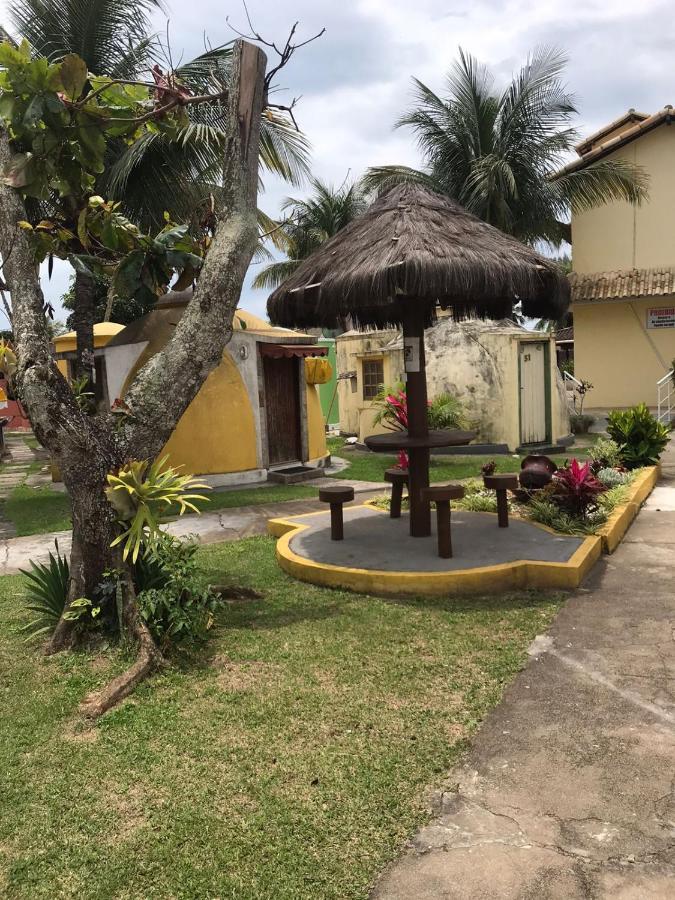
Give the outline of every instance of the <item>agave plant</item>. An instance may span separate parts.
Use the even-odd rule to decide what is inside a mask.
[[[30,571],[20,570],[28,580],[27,609],[36,614],[36,618],[23,627],[29,638],[52,632],[61,617],[65,606],[69,585],[69,564],[67,558],[60,555],[58,543],[55,539],[56,555],[49,552],[49,563],[36,563],[30,560]]]
[[[196,512],[200,511],[193,501],[200,500],[207,501],[207,497],[193,491],[210,489],[207,484],[199,482],[190,475],[181,475],[177,468],[166,465],[168,456],[152,463],[147,460],[129,462],[116,473],[110,473],[107,477],[109,486],[106,490],[107,498],[115,510],[118,520],[125,530],[113,541],[111,546],[123,544],[123,560],[130,555],[133,563],[137,562],[141,549],[153,548],[160,534],[160,526],[170,513],[182,515],[189,510]]]

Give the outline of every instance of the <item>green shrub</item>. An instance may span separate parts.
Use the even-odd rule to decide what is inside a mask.
[[[669,441],[670,429],[659,422],[649,411],[644,403],[625,411],[615,410],[609,414],[607,431],[611,438],[620,446],[621,458],[625,466],[629,468],[656,464]]]
[[[598,469],[615,468],[621,464],[621,448],[614,440],[610,439],[600,438],[588,451],[588,455]]]
[[[466,429],[470,424],[461,401],[448,393],[443,393],[436,396],[431,402],[428,409],[428,422],[430,430]]]
[[[160,586],[146,588],[139,593],[137,598],[140,613],[157,644],[164,650],[175,643],[202,641],[213,624],[219,598],[210,588],[203,585],[198,576],[196,555],[197,545],[189,541],[181,541],[165,535],[149,550],[149,557],[164,571],[165,583]]]
[[[64,610],[69,587],[69,564],[67,558],[60,555],[57,541],[55,540],[56,555],[49,553],[49,562],[44,564],[30,561],[30,571],[21,570],[22,574],[29,580],[27,592],[27,609],[36,614],[35,618],[22,629],[30,637],[53,632]]]
[[[603,468],[598,471],[596,476],[600,482],[610,488],[626,484],[630,479],[629,473],[618,471],[616,468]]]
[[[626,501],[627,493],[626,488],[624,483],[612,487],[598,498],[598,507],[603,514],[607,515],[613,511],[618,505]]]
[[[528,518],[561,533],[581,536],[593,533],[596,528],[607,518],[602,510],[591,516],[583,519],[561,509],[548,497],[534,497],[529,502],[525,511]]]
[[[473,493],[469,493],[462,499],[452,504],[456,508],[474,512],[497,512],[497,500],[494,492],[480,491]]]

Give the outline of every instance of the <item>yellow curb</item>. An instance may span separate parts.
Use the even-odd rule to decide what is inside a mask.
[[[300,556],[290,548],[290,541],[297,531],[307,529],[308,525],[294,521],[298,516],[286,519],[273,519],[268,522],[269,533],[278,537],[276,555],[280,567],[290,575],[300,580],[328,587],[339,587],[362,593],[396,596],[409,595],[433,595],[489,593],[528,588],[573,589],[578,587],[602,553],[602,540],[594,535],[585,538],[568,562],[551,562],[523,560],[471,569],[463,569],[444,572],[422,572],[371,570],[320,563]],[[535,523],[529,523],[548,532],[552,531]]]
[[[620,544],[628,529],[637,515],[642,505],[652,491],[658,480],[660,473],[660,465],[646,468],[637,474],[634,480],[628,487],[627,499],[615,508],[608,518],[605,524],[598,529],[597,533],[602,541],[603,553],[612,554]]]

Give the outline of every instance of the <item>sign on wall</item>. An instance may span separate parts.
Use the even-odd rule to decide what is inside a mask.
[[[675,328],[675,307],[663,307],[661,308],[651,308],[647,310],[647,328]]]
[[[416,373],[420,371],[420,337],[406,337],[404,341],[404,367],[406,372],[411,373]]]

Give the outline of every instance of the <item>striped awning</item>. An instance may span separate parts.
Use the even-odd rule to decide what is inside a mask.
[[[584,302],[604,300],[623,300],[632,298],[664,296],[675,293],[675,268],[653,268],[651,269],[633,269],[583,274],[573,273],[569,276],[573,302]]]

